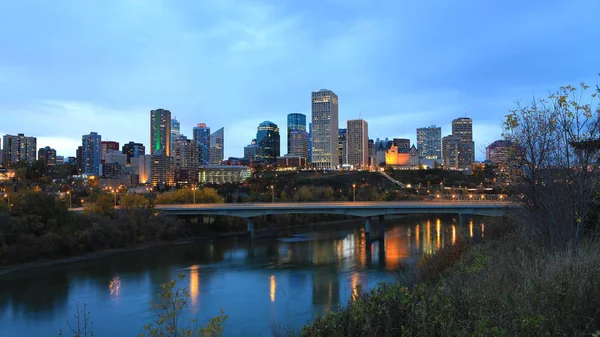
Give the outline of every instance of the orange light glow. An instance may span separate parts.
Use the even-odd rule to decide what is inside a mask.
[[[121,281],[119,275],[115,275],[111,280],[109,284],[109,288],[111,297],[115,299],[119,299],[120,293]]]
[[[417,223],[415,230],[415,243],[417,248],[420,248],[420,227]]]
[[[270,278],[270,300],[271,302],[275,302],[276,294],[276,287],[277,287],[275,275],[271,275]]]
[[[485,226],[482,222],[481,227],[481,234],[482,232],[481,236],[483,239],[484,235]]]
[[[473,223],[471,220],[469,224],[470,237],[472,238],[473,236]]]
[[[199,293],[199,266],[197,265],[193,265],[195,266],[190,267],[190,283],[189,287],[190,289],[190,293],[191,303],[193,307],[196,307],[198,303]]]
[[[440,219],[437,219],[436,224],[436,247],[438,250],[441,246],[441,223]]]
[[[358,273],[354,273],[351,278],[352,295],[352,299],[356,299],[359,294],[358,290],[359,286],[359,275]]]
[[[456,240],[456,226],[454,225],[452,225],[452,244],[455,244]]]

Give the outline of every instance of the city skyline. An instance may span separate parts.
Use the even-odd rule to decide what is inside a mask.
[[[431,6],[419,3],[405,4],[390,1],[371,7],[366,2],[330,0],[325,7],[309,1],[298,5],[270,1],[235,4],[227,1],[218,3],[102,2],[72,3],[64,0],[50,3],[3,2],[0,10],[10,14],[0,25],[1,29],[19,32],[0,36],[6,51],[0,58],[0,110],[11,116],[0,125],[0,134],[24,134],[38,137],[38,149],[49,145],[64,157],[74,156],[82,135],[93,131],[122,144],[132,141],[151,147],[146,126],[147,111],[161,107],[171,110],[181,124],[181,133],[188,134],[199,121],[215,127],[225,126],[230,137],[225,137],[225,157],[242,157],[244,147],[252,140],[256,124],[267,119],[283,127],[288,113],[300,113],[310,116],[310,93],[324,86],[340,96],[339,126],[359,115],[369,123],[370,138],[407,138],[416,143],[415,129],[433,124],[441,126],[443,135],[449,134],[451,120],[466,114],[474,120],[475,160],[485,159],[485,146],[500,138],[502,118],[517,100],[527,101],[565,84],[598,83],[596,56],[594,13],[600,10],[598,2],[557,3],[509,1],[494,5],[471,1]],[[569,36],[569,50],[554,42]],[[287,139],[286,128],[281,127],[281,139]],[[33,24],[23,17],[35,17]]]

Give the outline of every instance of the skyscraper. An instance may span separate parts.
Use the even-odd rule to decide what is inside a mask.
[[[419,159],[424,159],[439,160],[442,158],[441,149],[441,127],[437,127],[434,125],[427,127],[417,128],[417,148]]]
[[[258,153],[258,147],[256,139],[253,139],[250,144],[244,147],[244,158],[246,158],[250,160],[250,161],[254,161]]]
[[[142,144],[131,141],[128,143],[123,145],[122,149],[122,153],[127,155],[127,163],[131,163],[131,158],[136,158],[140,156],[145,155],[145,146]]]
[[[210,144],[211,144],[210,140],[211,136],[209,127],[207,127],[205,123],[198,123],[196,127],[193,128],[193,138],[197,143],[199,148],[200,164],[205,165],[210,164]]]
[[[447,169],[460,169],[460,155],[462,144],[461,137],[453,135],[449,135],[442,138],[442,148],[444,167]]]
[[[338,97],[333,91],[325,89],[321,89],[312,93],[312,163],[315,168],[320,169],[334,169],[339,163],[338,132]]]
[[[210,163],[216,165],[221,164],[224,158],[224,128],[222,127],[210,135]]]
[[[306,131],[306,117],[304,114],[296,113],[290,113],[287,117],[287,153],[292,155],[291,146],[291,131]]]
[[[257,135],[256,139],[258,147],[258,151],[257,155],[258,159],[261,159],[271,163],[275,162],[280,155],[280,135],[278,126],[274,123],[270,121],[263,121],[257,128]]]
[[[171,151],[171,111],[160,108],[161,109],[151,110],[151,137],[150,154],[152,155],[157,152],[170,155]]]
[[[339,129],[338,130],[338,143],[339,161],[339,165],[343,165],[347,164],[347,129],[345,128],[341,128]]]
[[[289,146],[288,153],[289,155],[296,156],[303,158],[307,160],[308,156],[308,134],[306,131],[296,130],[292,130],[288,135]]]
[[[452,120],[452,135],[455,136],[460,137],[459,161],[458,166],[461,169],[465,169],[471,167],[474,161],[474,145],[472,131],[472,118],[462,117]]]
[[[172,157],[174,157],[174,161],[175,169],[184,168],[198,168],[199,164],[199,148],[197,144],[194,140],[191,140],[181,134],[174,142],[172,146]]]
[[[82,135],[82,173],[89,175],[97,176],[100,174],[101,156],[101,136],[95,132],[92,132],[88,135]]]
[[[105,161],[105,155],[110,151],[119,151],[119,142],[113,141],[102,141],[101,144],[101,161]]]
[[[173,156],[173,145],[175,141],[179,139],[180,134],[180,125],[179,121],[175,118],[171,119],[170,141],[171,147],[171,154],[169,155]]]
[[[56,154],[56,150],[51,148],[48,146],[39,149],[38,154],[38,160],[44,160],[46,167],[52,167],[56,166],[56,158],[57,158]]]
[[[34,137],[28,137],[23,134],[19,134],[16,136],[6,134],[8,135],[3,136],[3,155],[4,157],[3,162],[5,167],[10,167],[14,165],[18,162],[23,161],[29,164],[35,162],[37,155],[37,139]]]
[[[368,124],[364,119],[347,120],[347,132],[346,136],[347,142],[347,163],[357,168],[365,168],[369,166],[369,147],[368,128]]]

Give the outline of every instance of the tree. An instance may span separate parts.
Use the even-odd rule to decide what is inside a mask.
[[[558,246],[576,246],[584,233],[585,225],[594,233],[598,233],[600,220],[592,215],[590,206],[596,195],[600,181],[599,161],[600,147],[600,109],[594,105],[595,93],[587,96],[586,92],[589,87],[581,82],[580,89],[570,86],[562,87],[546,99],[535,99],[528,105],[519,105],[506,116],[503,135],[507,140],[512,141],[510,161],[512,187],[525,209],[525,223],[548,244]],[[589,103],[584,103],[583,99],[590,99]]]
[[[130,209],[140,208],[144,208],[148,207],[148,201],[144,196],[136,194],[125,194],[121,196],[120,200],[120,204],[123,208]]]

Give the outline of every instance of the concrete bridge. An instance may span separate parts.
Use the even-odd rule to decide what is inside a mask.
[[[267,215],[288,214],[334,214],[355,216],[365,218],[365,233],[370,240],[372,217],[378,217],[382,225],[385,215],[418,214],[457,214],[462,223],[467,216],[475,215],[497,217],[505,215],[510,210],[521,207],[514,203],[499,201],[430,201],[424,202],[418,201],[416,202],[333,202],[311,203],[250,203],[230,204],[191,204],[169,205],[156,205],[155,209],[168,214],[181,217],[190,217],[206,215],[216,215],[240,217],[247,219],[247,227],[250,237],[254,237],[254,217]],[[378,237],[382,237],[385,229],[380,225]]]

